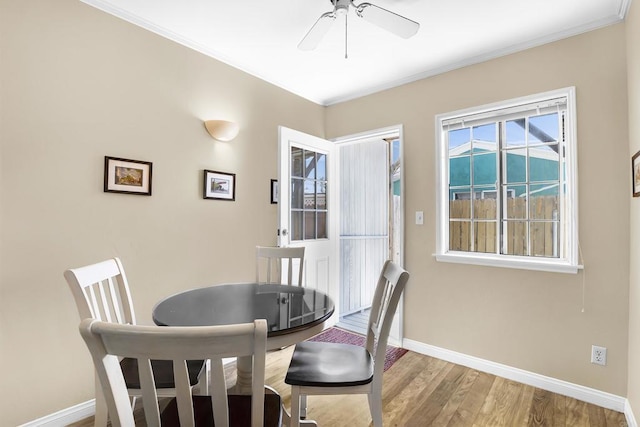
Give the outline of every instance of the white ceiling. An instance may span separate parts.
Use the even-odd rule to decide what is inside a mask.
[[[321,105],[329,105],[478,62],[560,39],[622,21],[632,0],[368,0],[374,4],[421,23],[418,33],[410,39],[402,39],[356,16],[352,7],[348,16],[348,59],[344,59],[345,41],[344,20],[338,19],[315,51],[298,51],[297,45],[321,14],[334,9],[329,0],[81,0],[86,3],[210,56]]]

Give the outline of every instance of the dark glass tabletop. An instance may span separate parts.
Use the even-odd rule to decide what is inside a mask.
[[[334,303],[326,294],[312,289],[294,286],[250,283],[237,283],[212,286],[185,291],[166,298],[158,303],[153,309],[153,321],[159,326],[201,326],[222,325],[252,322],[256,319],[267,319],[269,337],[287,334],[312,327],[326,321],[334,313]]]

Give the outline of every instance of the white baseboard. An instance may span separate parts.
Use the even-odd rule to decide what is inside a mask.
[[[624,412],[628,427],[638,427],[638,424],[636,420],[629,402],[628,399],[625,399],[625,403]]]
[[[29,422],[18,427],[63,427],[82,420],[95,414],[95,399],[91,399],[91,400],[81,403],[46,416]]]
[[[498,376],[580,400],[606,408],[625,413],[628,405],[626,398],[576,384],[501,364],[415,341],[408,339],[403,339],[403,348],[423,354]]]

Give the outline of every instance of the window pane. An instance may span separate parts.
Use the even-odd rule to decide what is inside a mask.
[[[536,221],[530,223],[530,230],[531,256],[558,257],[558,227],[557,222],[534,222]]]
[[[449,211],[449,217],[453,219],[471,219],[470,187],[465,189],[461,189],[457,192],[452,193],[452,200],[448,203],[450,204]]]
[[[290,231],[292,240],[303,240],[303,232],[302,234],[303,226],[303,213],[300,211],[291,211],[291,229]]]
[[[485,192],[479,191],[475,192],[476,197],[473,202],[473,215],[474,219],[497,219],[497,203],[495,190]]]
[[[308,178],[313,179],[315,178],[316,164],[316,153],[311,151],[304,151],[305,173],[304,177]]]
[[[531,117],[529,118],[529,143],[539,143],[558,142],[559,129],[558,114],[555,113]]]
[[[471,142],[470,128],[464,128],[462,129],[454,130],[448,132],[448,148],[450,156],[458,154],[461,154],[460,150],[464,150],[464,144]],[[470,148],[466,147],[466,151],[468,152]],[[457,148],[457,150],[453,150]]]
[[[303,177],[303,149],[295,147],[291,147],[291,177]]]
[[[503,227],[504,239],[506,243],[506,250],[505,254],[510,255],[527,255],[528,253],[527,243],[528,231],[527,233],[528,223],[525,221],[503,221]]]
[[[457,251],[469,251],[471,239],[470,226],[471,223],[467,221],[450,221],[449,226],[449,235],[450,241],[449,246],[450,250]]]
[[[474,242],[475,252],[486,253],[496,253],[496,221],[478,221],[474,223]]]
[[[530,208],[529,219],[558,220],[558,209],[559,193],[557,184],[545,185],[536,184],[530,186]]]
[[[491,142],[495,144],[497,142],[496,133],[496,123],[495,123],[485,125],[473,127],[472,131],[473,133],[473,139],[474,143],[477,141],[487,142]]]
[[[504,196],[503,201],[503,206],[505,214],[505,218],[510,219],[527,219],[527,185],[519,185],[517,186],[507,186],[503,187]]]
[[[503,177],[504,182],[509,183],[522,183],[526,182],[527,172],[526,166],[527,166],[527,149],[513,149],[511,150],[504,151],[503,158],[503,164],[506,166],[504,170]]]
[[[319,211],[318,213],[317,211],[317,237],[318,239],[327,238],[327,213],[323,211]]]
[[[471,177],[470,173],[471,167],[471,163],[470,156],[464,156],[450,159],[449,177],[449,182],[451,186],[467,186],[471,184]]]
[[[316,153],[317,162],[316,173],[316,179],[321,180],[326,180],[326,157],[328,157],[324,154]]]
[[[496,157],[495,153],[474,155],[472,160],[473,162],[473,186],[490,184],[494,186],[497,180]]]
[[[312,240],[316,238],[316,224],[315,211],[304,211],[304,240]]]
[[[529,149],[529,182],[544,181],[559,181],[559,157],[558,153],[548,146],[541,146]],[[557,149],[557,145],[551,146]]]
[[[526,123],[524,118],[515,120],[510,120],[506,122],[506,142],[505,140],[507,146],[525,146],[525,129]]]
[[[303,209],[304,205],[303,186],[304,180],[300,179],[292,178],[291,183],[291,209]]]

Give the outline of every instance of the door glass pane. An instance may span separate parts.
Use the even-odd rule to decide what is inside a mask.
[[[296,147],[291,147],[291,177],[303,177],[303,149]]]
[[[303,182],[305,180],[301,179],[292,178],[291,183],[291,209],[303,209],[304,205]]]
[[[467,155],[460,157],[451,158],[449,164],[449,182],[450,186],[465,186],[471,184],[471,163],[470,156]]]
[[[322,211],[318,211],[320,212],[317,212],[317,236],[315,236],[319,239],[325,239],[328,237],[327,230],[327,213]]]
[[[315,185],[313,181],[305,180],[304,185],[304,210],[312,209],[316,209]]]
[[[327,208],[326,199],[326,181],[316,182],[316,203],[317,209],[325,209]]]
[[[316,238],[316,213],[313,211],[304,211],[304,240],[311,240]]]
[[[316,153],[317,164],[316,167],[316,179],[321,180],[326,180],[327,175],[326,172],[326,154]]]
[[[311,151],[306,151],[305,149],[304,153],[305,163],[305,177],[311,179],[315,179],[316,163],[316,153]]]
[[[290,235],[291,240],[303,240],[303,232],[302,234],[303,226],[303,212],[299,211],[292,211],[291,214],[291,237]]]

